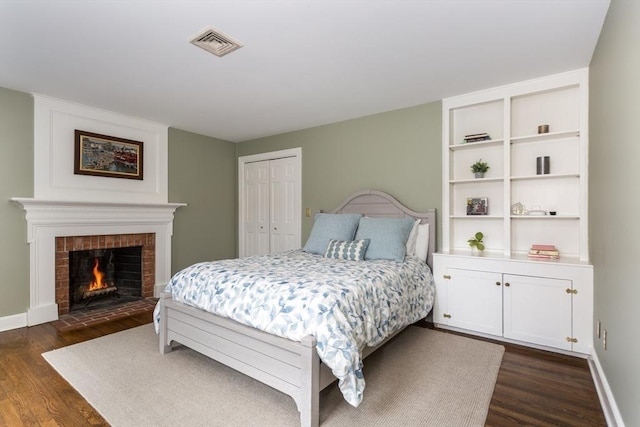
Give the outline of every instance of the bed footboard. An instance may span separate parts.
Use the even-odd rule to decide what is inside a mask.
[[[316,339],[310,336],[304,337],[301,343],[274,336],[236,322],[172,300],[170,293],[162,293],[160,297],[160,316],[159,351],[163,354],[170,352],[174,341],[190,348],[274,388],[292,397],[296,403],[303,427],[319,425],[320,364],[316,349]]]

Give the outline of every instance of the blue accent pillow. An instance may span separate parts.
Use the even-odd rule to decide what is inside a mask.
[[[365,254],[370,241],[366,239],[350,241],[341,241],[331,239],[324,255],[327,258],[361,261],[365,259]]]
[[[353,240],[359,221],[362,216],[361,214],[334,214],[318,213],[315,217],[314,224],[309,237],[303,249],[305,252],[324,255],[331,239],[347,241]]]
[[[406,243],[412,228],[415,220],[411,218],[376,218],[364,217],[360,219],[355,239],[369,239],[370,241],[365,257],[366,260],[393,260],[401,262],[404,260],[406,249]]]

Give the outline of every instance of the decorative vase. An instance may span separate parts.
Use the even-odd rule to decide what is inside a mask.
[[[474,246],[474,247],[471,248],[473,257],[474,256],[481,256],[483,252],[483,251]]]
[[[475,178],[483,178],[485,173],[486,172],[475,172],[474,174]]]

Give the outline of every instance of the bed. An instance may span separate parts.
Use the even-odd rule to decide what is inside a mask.
[[[175,342],[184,345],[291,396],[297,405],[302,426],[319,426],[319,392],[337,379],[346,400],[355,407],[363,397],[362,360],[410,324],[426,316],[433,306],[434,286],[430,270],[436,238],[436,215],[434,209],[421,213],[408,209],[390,195],[377,190],[365,190],[349,196],[339,207],[320,220],[337,220],[357,223],[351,239],[318,240],[321,226],[318,216],[304,249],[268,256],[196,264],[176,274],[160,297],[154,316],[161,354],[170,352]],[[411,243],[422,239],[422,251],[405,256],[405,245],[400,259],[378,259],[374,254],[397,246],[397,242],[381,242],[376,236],[376,227],[391,222],[402,227],[407,252]],[[380,302],[381,309],[368,308],[349,292],[364,278],[371,279],[362,292]],[[278,273],[298,265],[306,274],[296,270],[294,278],[283,279]],[[288,305],[287,288],[297,298],[302,296],[304,302]],[[330,310],[325,310],[326,300],[316,301],[317,293],[335,302]],[[207,282],[206,291],[193,291],[192,283]],[[299,314],[303,307],[316,315],[311,321]],[[235,306],[221,302],[220,295],[240,301]],[[363,324],[363,331],[352,333],[347,324]],[[384,317],[383,323],[372,325],[371,317]],[[232,289],[225,286],[238,276],[242,276]],[[278,302],[277,314],[269,301],[273,296]],[[217,314],[207,311],[215,299]],[[392,284],[400,281],[408,283],[406,289]],[[259,289],[259,295],[245,293],[251,288]],[[349,350],[334,351],[343,343]],[[397,305],[398,311],[389,312],[388,306]],[[391,304],[382,298],[391,293]],[[333,299],[335,293],[345,296]],[[382,316],[368,312],[384,312]],[[356,256],[360,261],[348,259]]]

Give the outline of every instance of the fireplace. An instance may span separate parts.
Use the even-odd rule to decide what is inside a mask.
[[[125,303],[153,296],[153,289],[155,282],[155,234],[151,233],[137,234],[56,237],[55,269],[56,273],[56,300],[59,316],[80,310],[87,310]]]
[[[142,246],[142,294],[144,298],[159,296],[171,276],[171,240],[175,210],[186,204],[182,203],[143,203],[58,200],[45,199],[41,197],[31,199],[13,197],[12,201],[22,206],[26,212],[27,230],[27,242],[30,248],[30,260],[29,307],[25,315],[16,320],[15,327],[30,326],[58,320],[61,314],[67,314],[69,310],[69,286],[68,251],[75,250],[109,248],[119,246]]]
[[[142,298],[142,246],[117,248],[69,251],[69,311],[74,312],[80,310],[116,305],[121,303],[134,301]]]

